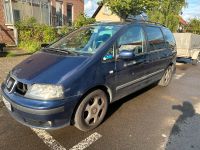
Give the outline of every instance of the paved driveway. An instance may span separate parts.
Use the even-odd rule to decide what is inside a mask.
[[[12,68],[23,60],[29,56],[18,56],[16,57],[0,57],[0,83],[2,82],[8,73],[11,69]]]
[[[199,150],[200,148],[200,114],[200,66],[184,65],[177,65],[177,72],[169,87],[163,88],[156,86],[152,86],[124,98],[117,102],[110,105],[108,113],[106,118],[102,125],[92,131],[85,133],[80,131],[73,127],[65,127],[65,128],[53,131],[48,131],[33,129],[24,126],[16,122],[9,114],[4,106],[0,107],[0,150],[14,150],[18,149],[23,150],[44,150],[48,149],[53,150],[78,149],[82,149],[86,148],[92,150],[96,149],[99,150],[119,150],[135,150],[165,150]],[[1,82],[5,75],[13,66],[26,57],[17,57],[15,58],[0,58],[0,66],[1,72],[0,76]]]

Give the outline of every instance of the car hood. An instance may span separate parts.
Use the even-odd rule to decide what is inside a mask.
[[[57,55],[44,52],[39,52],[31,56],[16,66],[12,71],[12,75],[14,75],[20,81],[33,84],[34,83],[40,83],[57,84],[59,83],[63,76],[67,77],[67,74],[71,74],[70,75],[76,71],[78,67],[80,67],[88,58],[89,57],[77,56],[69,56]]]

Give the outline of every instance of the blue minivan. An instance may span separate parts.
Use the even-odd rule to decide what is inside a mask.
[[[170,82],[175,71],[176,53],[176,44],[173,36],[170,30],[163,26],[155,23],[135,21],[130,22],[118,23],[99,23],[81,28],[71,33],[42,49],[19,64],[11,70],[1,87],[1,91],[3,100],[10,113],[16,120],[25,125],[37,128],[50,129],[55,129],[63,127],[67,125],[73,125],[83,131],[88,131],[98,126],[103,120],[106,114],[109,104],[120,99],[153,83],[157,83],[162,86],[167,86]]]

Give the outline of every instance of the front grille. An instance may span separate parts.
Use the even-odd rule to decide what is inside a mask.
[[[18,82],[15,89],[15,92],[21,95],[25,95],[27,91],[27,84],[26,84],[19,82]]]
[[[27,84],[25,84],[14,79],[12,76],[8,75],[6,79],[6,83],[5,81],[6,87],[8,91],[8,92],[12,93],[10,92],[15,92],[21,95],[25,95],[28,89],[27,88]]]

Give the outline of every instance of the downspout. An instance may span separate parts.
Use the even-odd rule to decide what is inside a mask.
[[[14,35],[15,46],[18,46],[18,33],[17,29],[14,24],[14,17],[13,12],[12,1],[10,0],[10,5],[12,17],[12,21],[13,25],[11,26],[7,26],[7,28],[12,29],[14,34]]]
[[[14,37],[15,45],[18,46],[18,32],[16,27],[15,26],[14,17],[13,13],[12,0],[11,3],[11,7],[12,13],[13,27]]]

